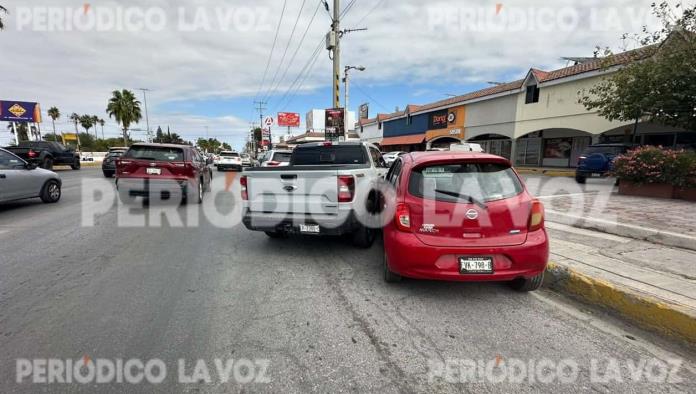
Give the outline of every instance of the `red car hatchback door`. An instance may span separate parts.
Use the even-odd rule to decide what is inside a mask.
[[[469,160],[460,158],[420,165],[410,171],[405,199],[405,204],[409,209],[411,230],[425,244],[437,247],[466,247],[509,246],[523,244],[527,238],[529,217],[531,211],[532,199],[517,176],[507,163],[486,161]]]
[[[121,176],[152,179],[173,179],[194,178],[194,168],[190,160],[185,157],[185,150],[182,148],[158,147],[150,146],[135,146],[120,160],[119,175]]]

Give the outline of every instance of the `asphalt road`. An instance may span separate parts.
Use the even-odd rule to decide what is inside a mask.
[[[87,191],[104,186],[99,170],[85,170],[60,172],[64,180],[63,197],[58,205],[44,205],[37,200],[0,205],[0,392],[341,392],[553,392],[564,391],[635,392],[694,392],[696,357],[692,351],[623,325],[609,316],[575,304],[549,291],[519,294],[500,284],[466,284],[408,280],[394,286],[383,283],[381,276],[381,243],[368,250],[358,250],[342,239],[311,238],[269,239],[263,234],[248,231],[241,225],[223,229],[209,221],[201,210],[215,208],[221,214],[234,213],[236,191],[224,192],[226,180],[215,173],[214,195],[207,195],[208,206],[169,207],[186,222],[198,212],[200,224],[186,227],[156,226],[150,217],[147,226],[135,226],[133,219],[118,222],[124,208],[121,204],[91,204]],[[162,383],[32,384],[30,375],[17,384],[17,359],[83,359],[163,360],[168,374]],[[631,380],[630,369],[632,365],[658,365],[673,359],[682,360],[676,376],[682,383],[666,384]],[[215,359],[251,362],[259,382],[245,383],[232,379],[224,384],[216,371]],[[491,381],[487,366],[504,367],[516,363],[525,369],[522,383]],[[576,365],[577,378],[565,384],[553,375],[561,362]],[[210,382],[199,368],[193,383],[178,383],[191,378],[199,358],[210,371]],[[461,365],[480,364],[475,375],[458,375]],[[156,207],[134,208],[135,216],[149,215]],[[91,206],[104,211],[89,225]],[[466,377],[487,378],[486,382],[469,382]]]

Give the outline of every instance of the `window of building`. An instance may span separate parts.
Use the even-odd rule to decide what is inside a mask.
[[[537,85],[529,85],[531,86],[527,86],[525,102],[525,104],[536,103],[540,100],[539,99],[540,90]]]
[[[406,123],[407,125],[411,125],[412,123],[412,118],[409,114],[406,118]]]

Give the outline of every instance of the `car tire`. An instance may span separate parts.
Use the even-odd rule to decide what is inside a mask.
[[[397,283],[401,281],[402,280],[401,276],[391,271],[389,267],[388,258],[386,251],[384,251],[383,263],[384,277],[385,282],[390,283]]]
[[[61,189],[60,184],[57,180],[53,180],[53,179],[46,182],[42,188],[40,196],[41,200],[45,203],[56,203],[60,200],[61,194]]]
[[[104,177],[108,178],[112,178],[114,176],[114,172],[108,171],[103,171]]]
[[[352,242],[354,246],[362,249],[366,249],[370,248],[373,244],[375,239],[375,230],[363,225],[359,225],[361,226],[352,234]]]
[[[203,200],[204,192],[203,180],[199,180],[197,188],[196,204],[202,204]]]
[[[264,233],[270,238],[274,239],[278,239],[287,238],[287,235],[284,233],[277,231],[265,231]]]
[[[578,184],[585,184],[587,178],[581,174],[577,173],[576,172],[575,179]]]
[[[79,170],[81,169],[81,165],[80,160],[76,158],[71,166],[71,169],[74,170]]]
[[[524,278],[517,279],[511,282],[510,285],[514,290],[522,292],[527,292],[534,291],[538,289],[542,286],[544,278],[544,271],[538,275],[528,279]]]
[[[53,168],[53,159],[49,158],[45,158],[42,163],[41,166],[41,168],[51,171]]]

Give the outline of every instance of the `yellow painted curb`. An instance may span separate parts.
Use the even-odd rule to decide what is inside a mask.
[[[696,344],[696,315],[683,306],[669,303],[624,287],[617,286],[607,281],[591,277],[565,266],[550,262],[546,271],[545,286],[560,291],[587,303],[607,308],[617,312],[624,317],[642,327],[668,335],[678,337],[692,343]]]
[[[554,177],[575,177],[575,171],[559,170],[544,170],[540,169],[520,168],[515,168],[519,174],[536,175],[542,175]]]

